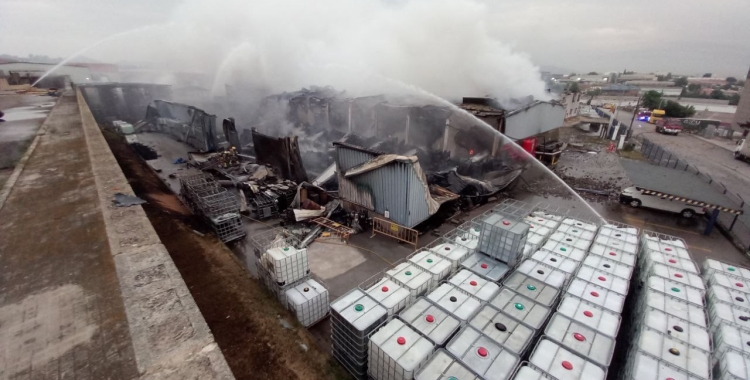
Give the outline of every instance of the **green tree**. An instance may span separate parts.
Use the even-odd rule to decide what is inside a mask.
[[[686,76],[682,76],[674,80],[674,83],[676,86],[683,87],[688,85],[688,80]]]
[[[745,85],[745,80],[738,80],[735,85],[740,87],[744,87]]]
[[[601,95],[601,88],[597,87],[592,89],[591,89],[587,91],[588,96],[589,95],[596,96]]]
[[[665,115],[666,117],[683,118],[690,117],[694,116],[696,111],[693,106],[686,107],[679,104],[678,102],[669,100],[664,107]]]
[[[734,84],[737,83],[737,79],[734,77],[727,77],[726,80],[726,82],[730,84]]]
[[[590,72],[586,75],[598,75],[598,73],[594,71]]]
[[[712,73],[705,73],[703,76],[703,78],[710,78],[712,77]]]
[[[660,105],[662,98],[661,93],[654,90],[650,90],[643,95],[642,99],[642,103],[645,108],[652,109],[658,109]]]
[[[725,96],[723,92],[719,89],[716,89],[711,92],[710,97],[713,99],[725,99]]]
[[[729,98],[729,105],[738,105],[740,100],[740,95],[736,93],[734,94],[732,94]]]
[[[701,87],[701,85],[693,83],[690,83],[687,88],[689,93],[696,93],[700,91]]]
[[[733,86],[732,84],[728,83],[727,83],[721,86],[722,91],[723,90],[730,90]]]
[[[569,86],[568,87],[568,91],[575,93],[581,92],[579,86],[577,82],[570,82]]]

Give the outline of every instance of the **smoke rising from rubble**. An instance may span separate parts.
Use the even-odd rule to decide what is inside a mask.
[[[382,76],[418,86],[447,99],[456,100],[463,96],[480,96],[489,95],[502,99],[532,95],[537,98],[545,98],[544,84],[539,78],[538,70],[524,54],[516,52],[489,32],[488,24],[492,22],[492,15],[485,6],[474,0],[414,0],[396,3],[373,0],[323,0],[312,2],[301,0],[279,0],[271,2],[232,0],[221,0],[207,5],[204,1],[190,0],[180,6],[170,20],[184,26],[179,37],[184,45],[192,47],[176,66],[200,67],[202,59],[207,70],[216,72],[211,91],[216,95],[224,95],[224,83],[251,87],[270,93],[294,90],[312,85],[329,85],[356,95],[395,91],[395,86],[383,83]]]

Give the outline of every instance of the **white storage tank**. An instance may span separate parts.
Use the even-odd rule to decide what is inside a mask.
[[[599,228],[598,236],[603,236],[609,237],[621,240],[625,242],[637,245],[639,242],[639,232],[637,228],[630,226],[626,226],[624,225],[620,226],[612,224],[606,224]]]
[[[378,380],[408,380],[413,379],[416,372],[421,365],[425,363],[436,347],[428,340],[399,319],[393,319],[382,327],[370,337],[369,346],[368,374]]]
[[[641,245],[644,251],[653,251],[676,256],[690,260],[692,259],[687,249],[687,245],[682,239],[666,235],[661,235],[659,234],[651,236],[645,232],[641,240]]]
[[[540,330],[543,326],[550,314],[550,309],[547,307],[506,288],[502,288],[498,295],[489,302],[491,306],[520,321],[526,325],[536,330]]]
[[[648,289],[644,289],[643,293],[639,295],[639,301],[636,306],[636,314],[642,312],[647,307],[652,307],[666,313],[686,320],[691,323],[704,328],[708,327],[705,308],[688,302],[683,299],[675,297],[659,291]]]
[[[528,362],[559,380],[604,380],[606,377],[606,371],[599,366],[583,358],[545,337],[541,337]]]
[[[702,379],[710,380],[710,354],[685,344],[678,340],[663,334],[644,326],[636,343],[636,347],[640,350],[662,361],[669,363],[682,370]]]
[[[720,324],[725,324],[749,331],[750,331],[750,313],[746,311],[724,303],[718,303],[709,306],[708,313],[709,311],[709,319],[711,324],[710,329],[712,333],[717,329]]]
[[[460,246],[462,246],[468,249],[470,253],[475,252],[479,242],[479,233],[474,233],[467,231],[457,230],[457,236],[453,237],[453,242]]]
[[[451,284],[444,283],[427,295],[428,299],[450,313],[462,322],[466,321],[478,310],[481,305],[481,301],[471,296],[467,293]]]
[[[580,262],[584,260],[587,254],[585,249],[576,248],[568,244],[561,242],[549,240],[542,246],[542,249],[551,252],[564,256],[576,261]]]
[[[417,252],[408,259],[412,263],[421,268],[426,272],[430,273],[432,277],[429,286],[430,290],[436,288],[442,280],[446,279],[450,274],[452,270],[452,263],[448,260],[439,255],[438,255],[431,251],[424,250]]]
[[[710,285],[706,294],[706,300],[708,305],[710,305],[718,302],[730,304],[748,311],[750,311],[750,302],[747,294],[728,288],[717,285]]]
[[[674,366],[667,362],[662,361],[643,352],[636,349],[632,349],[622,376],[621,380],[663,380],[667,379],[680,380],[702,380],[698,377],[694,376]]]
[[[409,291],[410,295],[409,303],[415,302],[416,298],[426,293],[430,288],[432,277],[430,273],[424,271],[410,262],[402,262],[386,272],[386,277],[400,285]]]
[[[554,241],[586,251],[588,250],[593,240],[593,233],[588,232],[592,236],[588,239],[583,237],[576,234],[570,234],[562,232],[558,230],[554,232],[549,236],[548,240]],[[572,229],[572,231],[583,232],[582,230]]]
[[[637,262],[635,253],[630,253],[623,250],[605,246],[605,245],[593,243],[588,253],[592,254],[605,257],[611,260],[616,261],[629,266],[636,266]]]
[[[387,310],[358,289],[354,289],[331,303],[331,327],[332,349],[333,356],[357,379],[367,379],[367,359],[369,336],[376,328],[387,319]]]
[[[529,347],[536,333],[534,329],[509,316],[493,306],[488,304],[482,307],[469,322],[469,325],[476,329],[495,342],[520,356],[524,354]]]
[[[742,279],[738,277],[727,275],[723,273],[716,272],[709,276],[708,281],[708,285],[716,285],[724,287],[747,294],[750,294],[750,282],[747,282]]]
[[[526,240],[529,228],[528,224],[502,215],[497,212],[484,219],[481,226],[482,230],[479,240],[478,250],[500,261],[505,263],[510,267],[514,267],[520,259]]]
[[[651,276],[646,281],[646,285],[645,287],[668,295],[672,297],[678,298],[701,307],[704,307],[704,293],[699,289],[695,288],[658,276]]]
[[[527,224],[535,225],[536,226],[543,227],[550,231],[556,230],[560,223],[560,221],[545,217],[546,216],[532,214],[524,218]]]
[[[670,315],[660,310],[648,306],[640,315],[636,315],[637,319],[643,322],[636,325],[637,328],[644,326],[649,328],[662,334],[667,335],[684,343],[701,350],[707,353],[711,352],[710,336],[708,330],[703,327],[693,324],[677,316]]]
[[[716,372],[718,373],[717,380],[745,380],[750,379],[750,358],[742,355],[736,352],[730,351],[723,356],[717,365]]]
[[[554,238],[555,240],[559,240],[558,235],[559,234],[563,235],[567,238],[572,238],[577,241],[575,244],[578,247],[580,243],[583,247],[585,241],[586,245],[583,249],[588,249],[588,247],[594,239],[596,234],[595,232],[584,229],[574,226],[564,224],[564,225],[559,226],[550,238]],[[564,240],[570,243],[572,240]]]
[[[559,270],[566,274],[566,279],[569,279],[575,273],[579,266],[580,262],[568,258],[545,250],[539,250],[532,255],[530,259]]]
[[[317,281],[313,279],[308,279],[286,291],[287,306],[301,324],[306,327],[311,326],[325,317],[329,312],[329,294],[327,289]]]
[[[596,233],[598,229],[597,225],[592,223],[588,223],[577,219],[571,218],[566,218],[562,220],[560,227],[558,227],[558,231],[562,226],[568,226],[576,228],[584,229],[584,230]]]
[[[663,254],[658,252],[645,252],[639,259],[641,268],[647,269],[654,264],[658,263],[675,269],[679,269],[685,271],[698,275],[700,273],[696,264],[691,260],[684,259],[677,256]]]
[[[451,262],[452,271],[456,271],[462,261],[463,261],[468,257],[471,252],[465,247],[458,245],[454,243],[442,243],[436,245],[429,250],[438,255]]]
[[[696,274],[680,269],[657,263],[654,263],[647,268],[645,268],[641,273],[641,278],[646,278],[650,276],[656,276],[669,279],[673,281],[699,290],[705,292],[706,287],[701,277]]]
[[[593,244],[600,245],[609,248],[622,251],[630,254],[635,255],[639,252],[639,248],[637,244],[629,243],[625,241],[612,237],[608,236],[597,236],[594,240]]]
[[[462,267],[478,275],[487,280],[496,282],[501,280],[510,270],[507,265],[488,256],[478,252],[473,254],[461,263]]]
[[[516,271],[530,277],[538,280],[546,284],[559,289],[564,286],[568,278],[565,272],[559,270],[545,265],[534,260],[526,259],[518,267]]]
[[[627,296],[630,282],[626,279],[615,276],[600,270],[586,265],[582,265],[576,274],[576,278],[586,281],[624,296]]]
[[[577,297],[616,313],[622,313],[625,300],[625,296],[605,288],[577,278],[574,278],[566,290],[567,294]]]
[[[386,308],[389,317],[393,316],[408,305],[411,295],[410,291],[388,278],[383,278],[369,286],[364,284],[359,287],[367,293],[367,295]]]
[[[261,258],[261,262],[264,267],[280,287],[294,282],[301,279],[309,274],[309,267],[307,249],[297,249],[291,246],[287,247],[279,247],[271,248],[264,252]]]
[[[553,306],[556,301],[560,291],[558,288],[548,285],[543,282],[530,277],[520,272],[514,271],[503,282],[503,287],[511,290],[521,295],[549,308]]]
[[[634,270],[634,267],[626,265],[599,255],[588,255],[582,264],[585,265],[626,280],[630,280]]]
[[[719,359],[727,352],[731,350],[739,352],[748,357],[750,357],[750,332],[727,324],[721,324],[713,333],[714,352],[713,350],[714,358]]]
[[[484,302],[487,302],[499,292],[500,286],[493,282],[488,281],[482,278],[475,273],[464,268],[449,279],[449,283],[459,288],[474,297]]]
[[[707,281],[712,273],[718,272],[737,277],[739,277],[745,280],[750,280],[750,269],[722,262],[717,260],[711,259],[705,259],[703,266],[703,274]]]
[[[468,367],[480,375],[483,379],[490,380],[510,380],[511,376],[520,362],[520,358],[508,350],[503,348],[496,343],[473,328],[468,326],[461,329],[457,335],[449,342],[446,348],[451,354],[460,360]]]
[[[603,308],[577,297],[566,295],[562,299],[557,309],[559,313],[564,315],[596,330],[597,331],[610,337],[616,338],[620,327],[621,319],[620,314]]]
[[[605,370],[610,364],[614,353],[615,343],[614,338],[605,335],[585,325],[571,319],[560,313],[554,313],[544,332],[545,336],[549,339],[571,351],[600,366]]]
[[[430,340],[437,346],[443,347],[460,326],[460,321],[425,298],[419,298],[414,304],[406,308],[398,317]]]
[[[416,380],[477,380],[482,380],[461,362],[451,356],[443,349],[439,349],[429,358],[427,363],[421,368],[415,377]]]
[[[533,367],[529,365],[521,365],[518,369],[512,380],[556,380],[550,375],[545,373],[540,370]]]

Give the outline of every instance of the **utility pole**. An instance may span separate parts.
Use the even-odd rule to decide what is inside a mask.
[[[630,126],[626,136],[626,140],[630,140],[632,136],[632,132],[633,132],[635,118],[638,111],[639,105],[641,98],[639,94],[635,107],[633,111],[633,117],[632,115]]]

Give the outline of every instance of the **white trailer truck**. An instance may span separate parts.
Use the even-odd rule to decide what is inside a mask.
[[[734,151],[734,157],[739,160],[750,161],[750,143],[748,143],[748,139],[742,139],[738,141]]]

